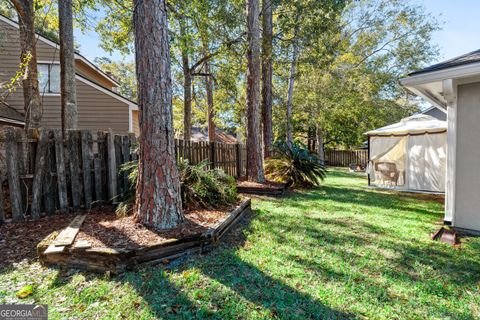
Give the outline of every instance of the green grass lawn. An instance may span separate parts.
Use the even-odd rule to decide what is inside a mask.
[[[323,187],[310,191],[298,192],[288,197],[277,199],[253,199],[254,213],[228,238],[229,242],[204,256],[195,256],[168,270],[156,266],[112,278],[84,273],[41,268],[37,263],[24,263],[0,271],[0,303],[17,301],[14,293],[25,284],[35,284],[34,293],[24,301],[48,304],[51,318],[75,318],[138,319],[171,318],[259,319],[270,318],[293,319],[339,319],[348,318],[371,319],[480,319],[480,238],[464,238],[459,248],[430,240],[430,233],[440,227],[443,213],[442,204],[425,196],[401,194],[368,189],[365,178],[338,170],[331,170]]]

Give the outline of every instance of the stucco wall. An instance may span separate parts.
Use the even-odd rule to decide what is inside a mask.
[[[457,97],[457,139],[456,162],[456,175],[455,179],[456,183],[454,225],[458,227],[467,229],[480,230],[480,171],[478,167],[480,159],[480,83],[459,85]]]

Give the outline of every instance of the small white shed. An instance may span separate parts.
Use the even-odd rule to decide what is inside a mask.
[[[368,172],[370,185],[409,191],[444,192],[445,186],[447,123],[424,114],[420,114],[403,119],[399,122],[391,125],[367,132],[369,139],[369,163]]]

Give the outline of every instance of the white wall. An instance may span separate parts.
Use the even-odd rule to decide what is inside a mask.
[[[457,146],[456,155],[456,186],[453,223],[456,227],[480,231],[480,128],[480,82],[469,84],[459,85],[457,95],[457,133],[456,142]]]

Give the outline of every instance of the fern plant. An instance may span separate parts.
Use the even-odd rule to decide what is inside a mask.
[[[294,187],[308,187],[319,186],[326,176],[326,170],[315,155],[311,154],[306,148],[298,144],[294,143],[290,146],[284,142],[279,142],[274,145],[275,154],[275,158],[270,158],[265,161],[265,171],[268,179],[279,182],[285,183],[289,186]]]

